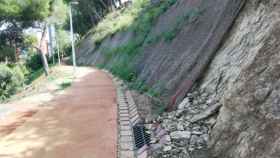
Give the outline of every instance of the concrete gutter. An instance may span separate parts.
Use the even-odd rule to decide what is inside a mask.
[[[113,80],[117,88],[117,92],[118,114],[118,158],[148,158],[148,148],[146,145],[139,149],[136,149],[135,146],[133,131],[133,126],[141,122],[140,116],[138,112],[137,107],[134,101],[130,92],[126,87],[122,81],[116,78],[112,75],[109,73]]]

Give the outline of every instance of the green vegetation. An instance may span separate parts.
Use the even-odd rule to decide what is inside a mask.
[[[124,44],[114,48],[110,47],[100,48],[101,52],[104,54],[105,60],[102,64],[96,66],[100,68],[105,68],[112,72],[111,73],[125,81],[126,81],[131,89],[134,89],[141,93],[144,93],[154,98],[159,97],[160,95],[159,91],[154,88],[152,88],[147,85],[142,81],[138,79],[135,71],[134,64],[135,59],[141,50],[142,47],[147,40],[149,40],[149,34],[152,28],[159,16],[165,12],[168,8],[176,2],[176,0],[170,0],[162,1],[156,5],[151,5],[149,0],[137,0],[139,1],[134,1],[133,5],[129,8],[114,12],[105,17],[96,27],[92,29],[88,35],[93,35],[92,39],[94,39],[97,46],[106,38],[110,37],[110,36],[122,31],[127,31],[131,32],[134,36],[134,38]],[[164,111],[164,106],[160,105],[160,101],[153,109],[154,113],[160,113]],[[161,37],[155,37],[158,38],[163,38]]]
[[[133,2],[132,7],[113,12],[107,15],[103,20],[99,22],[97,26],[93,28],[93,30],[88,33],[93,34],[93,39],[95,39],[96,43],[99,43],[105,38],[116,33],[116,32],[126,30],[130,30],[137,34],[135,37],[137,37],[136,42],[137,43],[141,43],[145,39],[151,28],[158,16],[162,14],[164,12],[172,5],[177,1],[175,0],[169,0],[163,1],[159,4],[154,6],[151,5],[149,0],[138,0]]]
[[[9,19],[9,21],[15,20],[19,22],[22,22],[26,24],[31,24],[28,22],[32,22],[35,20],[42,20],[49,15],[50,11],[49,9],[50,7],[51,0],[19,0],[21,1],[15,0],[0,0],[0,21]]]
[[[24,82],[24,73],[20,67],[21,66],[11,66],[9,67],[6,65],[1,64],[0,67],[0,101],[7,99],[7,98],[13,94],[23,86]]]
[[[120,5],[122,5],[120,0],[113,0],[115,1],[109,0],[75,0],[79,2],[79,4],[77,5],[73,5],[73,24],[75,29],[74,31],[79,34],[83,35],[87,32],[94,26],[98,24],[98,22],[102,20],[108,13],[117,9],[118,9],[117,4],[116,5],[117,1]],[[71,2],[73,0],[63,0],[67,3]],[[69,27],[68,22],[66,26],[68,29]],[[120,9],[124,6],[119,6]]]
[[[105,17],[94,29],[90,31],[90,34],[93,34],[93,38],[95,41],[96,45],[100,44],[105,38],[110,36],[120,31],[127,30],[133,33],[135,38],[123,45],[113,48],[108,47],[106,48],[102,48],[102,52],[105,57],[105,63],[97,65],[101,68],[106,68],[110,70],[113,74],[121,78],[126,81],[131,82],[135,82],[137,77],[133,67],[133,62],[132,62],[144,43],[150,32],[153,25],[158,17],[164,12],[172,5],[177,1],[171,0],[163,1],[157,5],[151,5],[149,0],[139,0],[134,2],[130,8],[129,8],[114,12]],[[106,64],[108,61],[112,61],[110,66]]]
[[[30,72],[26,75],[25,80],[25,84],[28,85],[32,83],[33,81],[37,79],[44,74],[44,72],[43,68],[41,68],[37,70],[30,73]]]
[[[183,16],[178,18],[174,26],[169,30],[159,35],[153,36],[149,36],[146,42],[149,44],[157,43],[158,42],[162,39],[164,39],[165,42],[169,42],[173,40],[186,24],[190,24],[196,21],[198,17],[202,14],[203,10],[198,8],[194,8],[190,10]]]
[[[63,90],[71,86],[72,82],[70,81],[66,81],[60,84],[60,90]]]
[[[57,29],[56,36],[58,45],[59,45],[60,54],[65,57],[66,56],[70,56],[71,50],[71,43],[69,35],[69,32],[66,31],[62,29]]]
[[[26,60],[26,67],[30,70],[28,71],[34,72],[42,68],[41,56],[37,53],[31,53]]]
[[[1,45],[0,43],[0,62],[3,61],[7,61],[5,60],[11,61],[15,61],[15,49],[11,47],[5,45]]]
[[[23,43],[24,47],[28,48],[33,47],[38,43],[38,40],[36,36],[34,35],[30,35],[24,34],[23,37]]]
[[[38,78],[43,75],[44,71],[41,65],[34,63],[34,66],[32,63],[26,64],[22,64],[16,63],[18,64],[0,64],[0,102],[5,100],[20,90],[26,85],[28,85]]]
[[[157,116],[162,114],[166,111],[167,105],[162,104],[161,102],[155,102],[157,101],[153,102],[152,109],[152,113],[156,115]]]
[[[42,22],[45,18],[49,16],[51,7],[50,9],[51,0],[20,0],[22,1],[16,0],[0,0],[0,26],[2,29],[0,32],[0,42],[1,48],[0,52],[11,53],[6,56],[8,57],[15,56],[15,51],[13,52],[9,51],[5,51],[7,47],[9,47],[14,50],[23,44],[24,40],[23,29],[36,25],[35,21],[36,22]],[[1,58],[0,58],[1,61],[6,60]]]
[[[194,9],[189,10],[186,14],[178,19],[174,27],[169,31],[162,34],[162,35],[166,42],[167,41],[172,41],[177,35],[182,28],[184,25],[185,27],[185,23],[190,24],[196,21],[198,17],[202,12],[203,11],[197,8],[192,8]]]
[[[35,35],[26,34],[24,30],[31,28],[41,29],[44,35],[47,24],[63,25],[67,18],[67,6],[64,0],[0,0],[0,61],[7,64],[0,64],[1,68],[0,71],[1,75],[0,84],[0,100],[4,100],[21,88],[25,84],[30,84],[34,80],[43,74],[43,65],[41,59],[46,57],[41,54],[39,48],[40,42]],[[61,49],[66,47],[65,36],[57,36],[63,38],[61,45]],[[23,51],[27,58],[18,58]],[[61,25],[58,29],[62,29]]]
[[[50,24],[62,25],[66,23],[64,22],[67,22],[68,14],[68,7],[66,3],[62,0],[51,0],[50,14],[47,19],[47,22]]]
[[[148,39],[150,32],[158,17],[168,9],[172,5],[177,1],[175,0],[171,0],[163,1],[159,4],[154,6],[151,5],[149,0],[141,0],[137,1],[134,1],[134,4],[130,8],[123,10],[118,11],[110,14],[102,21],[90,32],[95,40],[96,45],[100,44],[105,38],[109,37],[117,32],[127,30],[133,33],[135,38],[124,44],[114,48],[107,47],[100,50],[104,54],[105,62],[98,66],[101,68],[105,68],[109,70],[116,76],[127,82],[130,88],[134,89],[142,93],[148,94],[150,96],[155,97],[159,97],[160,93],[155,89],[150,87],[143,82],[138,79],[134,67],[133,62],[138,53],[141,52],[141,48],[146,40]],[[155,113],[161,113],[165,108],[159,108],[155,107]],[[162,105],[158,107],[163,107]]]
[[[160,93],[153,88],[151,88],[144,83],[143,81],[137,80],[138,81],[131,82],[129,85],[130,88],[133,89],[134,89],[141,93],[145,93],[152,97],[159,97],[160,95]]]

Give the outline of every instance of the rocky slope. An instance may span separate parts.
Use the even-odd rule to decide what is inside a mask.
[[[280,1],[248,1],[244,10],[238,19],[224,45],[223,45],[212,63],[208,73],[202,81],[202,86],[209,89],[221,99],[223,105],[218,118],[217,123],[212,130],[210,145],[213,157],[242,158],[257,158],[264,157],[273,158],[280,157],[279,120],[280,109],[279,102],[280,101],[279,92],[280,75],[279,71],[280,65],[279,61],[280,57],[280,49],[279,45],[280,31],[279,23],[280,17]]]
[[[183,22],[181,29],[171,41],[159,40],[155,43],[143,45],[143,50],[133,61],[134,65],[140,80],[160,91],[167,104],[173,102],[180,105],[176,111],[169,113],[165,113],[156,120],[158,126],[154,128],[154,140],[153,145],[155,157],[189,157],[238,158],[280,158],[280,98],[279,94],[280,76],[280,2],[276,0],[220,0],[206,1],[180,0],[159,17],[149,36],[155,36],[167,32],[176,25],[176,18],[186,14],[190,10],[196,8],[203,10],[195,15],[192,20]],[[102,52],[102,45],[116,47],[120,43],[124,43],[133,38],[133,33],[128,31],[118,33],[104,41],[98,49],[86,46],[80,47],[79,63],[84,64],[97,64],[105,62],[104,52]],[[122,56],[118,56],[107,63],[109,65]],[[90,36],[84,41],[89,41]]]

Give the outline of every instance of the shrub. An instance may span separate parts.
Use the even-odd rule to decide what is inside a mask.
[[[110,70],[112,73],[113,74],[128,82],[132,82],[136,77],[136,73],[134,71],[133,67],[130,65],[124,62],[120,61],[116,62],[112,65],[112,66]]]
[[[18,86],[23,86],[24,81],[25,77],[25,73],[22,67],[18,65],[16,66],[11,69],[13,73],[16,83],[17,81]]]
[[[11,47],[2,45],[1,47],[0,45],[0,61],[5,61],[6,59],[6,58],[10,61],[15,61],[15,49]]]
[[[24,80],[24,75],[20,68],[16,66],[17,67],[11,68],[7,67],[9,66],[4,65],[0,65],[0,100],[3,100],[7,98],[13,94],[20,88],[23,86]]]
[[[36,53],[33,53],[29,55],[26,61],[26,65],[28,69],[32,72],[36,71],[42,68],[43,65],[42,64],[41,58],[40,54]]]

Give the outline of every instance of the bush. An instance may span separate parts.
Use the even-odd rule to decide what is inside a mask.
[[[20,67],[16,66],[13,68],[9,68],[8,66],[4,65],[0,65],[0,100],[4,100],[6,99],[13,94],[15,94],[17,90],[23,86],[24,82],[24,74],[21,70]]]
[[[42,68],[43,67],[41,58],[40,54],[36,53],[33,53],[29,55],[26,61],[26,65],[29,70],[33,72],[38,70]]]
[[[19,66],[16,66],[12,68],[13,74],[15,78],[16,83],[17,81],[18,86],[23,86],[23,85],[25,78],[25,73],[22,67],[18,65]]]
[[[0,46],[0,61],[5,61],[6,59],[6,58],[10,61],[15,61],[15,49],[11,47],[7,46],[2,46],[4,45]]]

